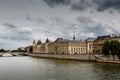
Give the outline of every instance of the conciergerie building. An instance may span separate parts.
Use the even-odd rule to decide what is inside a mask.
[[[43,42],[42,44],[41,40],[38,40],[37,43],[34,39],[33,41],[33,45],[26,48],[27,52],[30,52],[31,47],[32,49],[32,53],[36,53],[40,54],[41,52],[41,54],[45,53],[52,54],[101,54],[102,52],[102,48],[105,41],[117,40],[120,41],[120,34],[111,34],[109,35],[99,36],[96,38],[89,38],[83,41],[81,40],[75,40],[75,36],[73,36],[73,40],[64,39],[62,38],[58,38],[54,41],[51,41],[47,38],[44,44]]]

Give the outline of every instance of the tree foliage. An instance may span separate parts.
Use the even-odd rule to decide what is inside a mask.
[[[0,48],[0,52],[7,52],[7,50],[1,49]]]
[[[33,51],[33,47],[31,46],[29,50],[31,54]]]
[[[104,45],[103,46],[103,54],[109,58],[109,55],[112,55],[113,56],[113,60],[115,60],[115,55],[117,55],[120,60],[120,42],[116,40],[111,40],[113,41],[105,41]]]

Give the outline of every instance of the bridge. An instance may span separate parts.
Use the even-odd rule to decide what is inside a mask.
[[[21,52],[0,52],[0,56],[3,57],[5,57],[5,55],[9,54],[7,55],[12,57],[15,56],[26,56],[26,53],[24,52],[25,53]]]

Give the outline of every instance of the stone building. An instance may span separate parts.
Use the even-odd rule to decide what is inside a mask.
[[[86,42],[86,49],[87,55],[88,53],[91,54],[93,53],[93,45],[95,38],[89,38],[85,40]]]
[[[55,41],[55,49],[56,47],[55,51],[56,53],[61,54],[85,54],[86,52],[86,43],[84,41],[78,40],[80,41],[74,40],[70,40],[59,38]]]
[[[102,52],[102,48],[105,41],[118,40],[120,43],[120,34],[111,34],[109,35],[99,36],[94,40],[93,45],[93,53],[96,54],[101,54]]]
[[[33,51],[33,46],[31,45],[26,47],[25,46],[25,51],[28,53],[32,53]]]
[[[33,44],[33,53],[47,53],[48,49],[47,50],[47,46],[48,48],[47,43],[44,43],[40,42],[40,40],[37,41],[37,44],[34,39]]]
[[[33,42],[33,53],[46,53],[61,54],[86,54],[86,42],[81,40],[69,40],[61,38],[57,38],[55,41],[51,42],[48,41],[48,38],[45,43],[37,44],[36,44],[34,40]]]

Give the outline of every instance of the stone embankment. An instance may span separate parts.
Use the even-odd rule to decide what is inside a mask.
[[[114,61],[112,60],[108,60],[104,57],[101,57],[101,55],[96,55],[82,54],[40,54],[28,53],[30,54],[27,53],[26,55],[33,57],[47,58],[56,59],[60,59],[73,60],[87,61],[94,61],[102,63],[116,63],[120,64],[120,61],[118,60]],[[102,56],[103,56],[103,55],[102,54]]]
[[[61,59],[74,60],[78,60],[91,61],[96,61],[95,57],[93,55],[83,54],[78,54],[80,55],[76,54],[68,54],[70,55],[66,54],[32,54],[30,53],[26,55],[33,57],[47,58],[57,59]]]

